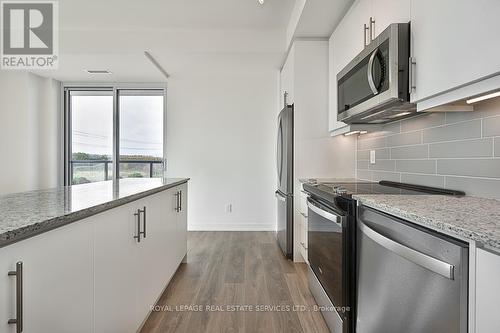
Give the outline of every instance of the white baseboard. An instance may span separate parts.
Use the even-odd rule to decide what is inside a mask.
[[[249,223],[239,224],[209,224],[206,223],[202,224],[188,224],[188,231],[275,231],[275,224],[253,224]]]

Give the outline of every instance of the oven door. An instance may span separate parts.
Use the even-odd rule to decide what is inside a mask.
[[[345,240],[344,233],[346,221],[346,216],[327,206],[309,197],[308,204],[308,259],[312,270],[332,303],[335,307],[340,308],[345,306],[344,295],[344,269],[345,265],[344,244]]]

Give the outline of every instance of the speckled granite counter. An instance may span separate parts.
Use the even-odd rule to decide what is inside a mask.
[[[159,178],[141,179],[134,179],[122,179],[115,182],[109,181],[27,192],[17,193],[0,196],[0,247],[2,247],[93,215],[181,184],[190,179]]]
[[[492,199],[485,199],[465,196],[459,197],[428,195],[380,195],[358,195],[352,196],[362,204],[426,227],[457,238],[476,241],[480,245],[500,253],[500,201]]]

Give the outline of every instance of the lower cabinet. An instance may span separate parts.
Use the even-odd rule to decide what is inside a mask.
[[[95,253],[95,333],[134,332],[141,326],[182,260],[186,253],[186,244],[181,244],[182,238],[187,241],[187,227],[180,231],[178,229],[178,219],[180,218],[178,192],[185,187],[187,196],[187,185],[169,189],[136,201],[107,212],[108,216],[98,216],[103,221],[95,223],[96,236]]]
[[[500,332],[500,304],[499,300],[500,290],[500,255],[495,254],[481,249],[477,249],[476,260],[476,333],[483,333]]]
[[[15,333],[17,324],[8,324],[9,319],[19,319],[23,327],[23,332],[29,333],[46,332],[79,332],[83,333],[92,332],[93,300],[93,266],[92,262],[93,242],[93,224],[86,221],[80,221],[0,249],[0,333]],[[22,284],[16,283],[16,276],[7,274],[16,270],[16,262],[22,263]],[[22,316],[16,312],[16,302],[22,302]],[[22,286],[22,296],[18,298],[15,291]]]
[[[118,207],[26,240],[0,249],[0,333],[16,333],[16,325],[7,323],[9,319],[16,319],[16,276],[7,274],[16,270],[16,262],[22,262],[23,274],[23,293],[22,297],[23,313],[23,332],[32,333],[42,332],[61,333],[71,332],[120,333],[135,332],[139,329],[186,254],[187,248],[187,183]]]
[[[307,213],[308,215],[307,200],[308,196],[305,192],[301,191],[300,194],[300,206],[299,225],[300,229],[299,236],[300,252],[305,262],[308,263],[308,222]]]

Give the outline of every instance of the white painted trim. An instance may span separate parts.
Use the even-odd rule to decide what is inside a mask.
[[[475,333],[476,329],[476,278],[477,272],[476,268],[477,254],[477,245],[475,241],[469,241],[469,267],[468,276],[469,280],[468,291],[468,333]]]
[[[188,223],[188,231],[275,231],[275,225],[272,223],[265,223],[267,224],[259,223],[249,223],[227,224],[221,224],[199,223]]]

